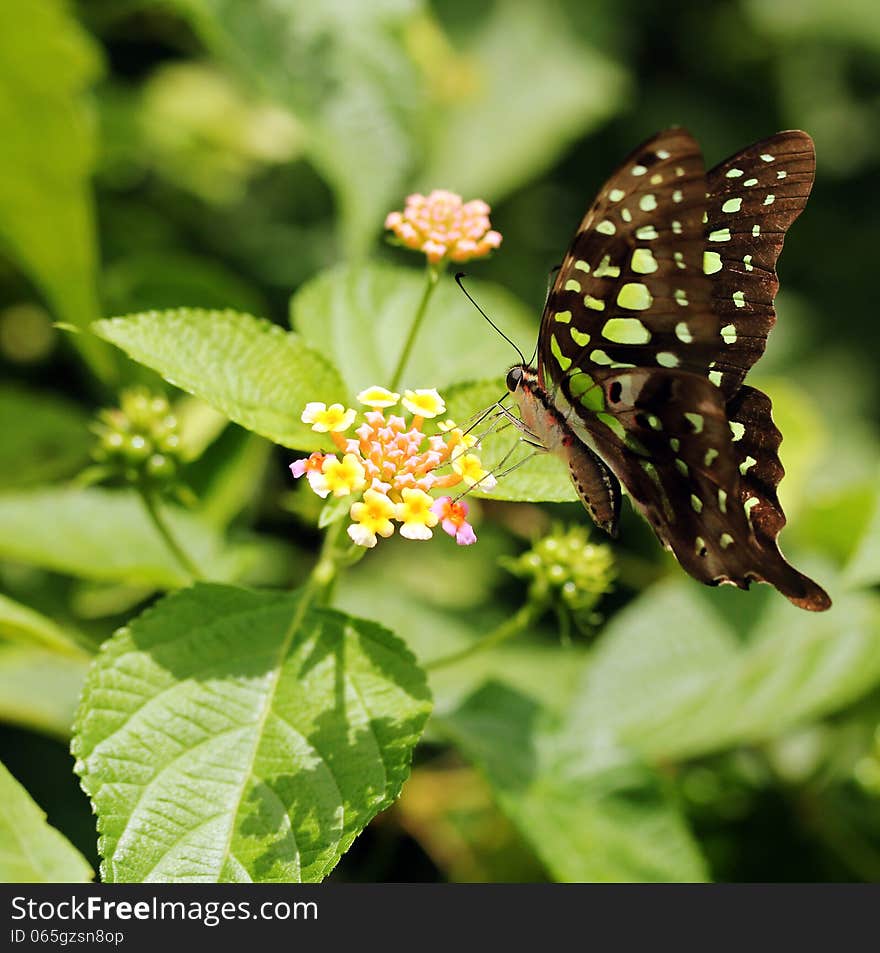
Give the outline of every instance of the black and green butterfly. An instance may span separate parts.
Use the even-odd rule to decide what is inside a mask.
[[[786,131],[751,146],[706,172],[698,145],[686,130],[672,127],[639,145],[608,180],[580,225],[549,294],[541,322],[536,366],[515,365],[506,378],[526,428],[550,451],[565,459],[578,493],[596,524],[616,534],[622,483],[632,501],[687,572],[706,584],[731,583],[746,589],[753,579],[770,583],[799,607],[822,611],[832,604],[823,589],[786,562],[776,540],[786,521],[776,491],[784,472],[777,453],[782,438],[772,419],[770,398],[742,381],[761,355],[775,320],[776,264],[786,231],[805,206],[814,178],[815,158],[812,139],[802,131]]]

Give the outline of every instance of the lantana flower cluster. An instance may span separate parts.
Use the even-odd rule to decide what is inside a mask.
[[[381,537],[390,537],[398,527],[402,537],[417,540],[430,539],[437,524],[460,545],[471,545],[477,538],[468,520],[467,503],[435,492],[459,486],[490,489],[496,484],[493,476],[485,470],[478,454],[478,440],[448,419],[438,423],[435,434],[425,433],[425,422],[445,415],[446,404],[435,389],[407,390],[402,396],[377,385],[362,391],[356,399],[369,409],[361,413],[362,421],[357,427],[358,412],[341,404],[307,403],[301,418],[314,432],[326,434],[336,447],[335,452],[316,452],[291,464],[291,472],[296,479],[305,476],[312,490],[321,497],[350,498],[348,535],[357,545],[373,548]],[[403,412],[391,412],[401,403]]]
[[[416,193],[407,197],[404,210],[391,212],[386,218],[385,225],[405,247],[425,253],[430,264],[437,264],[445,260],[461,263],[485,256],[501,245],[502,237],[498,231],[492,230],[489,216],[490,208],[483,200],[474,200],[464,203],[461,196],[445,190],[434,190],[427,196]]]

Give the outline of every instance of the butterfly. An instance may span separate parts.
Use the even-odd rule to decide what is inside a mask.
[[[698,144],[686,130],[676,127],[658,133],[633,151],[606,182],[581,223],[550,290],[542,316],[534,366],[518,363],[507,374],[507,387],[517,403],[523,425],[544,448],[565,460],[577,493],[596,524],[613,536],[617,533],[622,484],[635,507],[689,574],[710,586],[728,582],[746,590],[753,580],[771,584],[797,606],[816,611],[831,607],[826,591],[785,561],[776,540],[786,521],[776,491],[784,472],[777,453],[782,437],[772,419],[770,398],[743,381],[749,369],[760,357],[775,321],[776,263],[787,230],[804,208],[814,179],[815,157],[812,139],[803,131],[785,131],[750,146],[706,172]]]

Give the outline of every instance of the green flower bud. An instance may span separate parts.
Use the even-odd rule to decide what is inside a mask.
[[[169,402],[164,396],[151,393],[142,386],[121,392],[119,407],[105,409],[99,412],[92,428],[98,438],[92,453],[93,458],[104,466],[108,477],[137,485],[146,485],[156,489],[171,490],[182,460],[182,452],[177,419],[171,412]]]
[[[551,606],[558,612],[566,612],[580,623],[592,621],[592,613],[602,596],[611,589],[615,574],[612,550],[606,544],[590,542],[587,527],[577,525],[566,528],[556,525],[548,535],[535,543],[530,550],[513,559],[505,559],[501,562],[510,572],[529,583],[529,598],[534,602]]]

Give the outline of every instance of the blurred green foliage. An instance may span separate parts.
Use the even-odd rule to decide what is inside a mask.
[[[828,585],[836,605],[826,616],[806,618],[769,589],[710,591],[687,579],[628,508],[614,550],[617,584],[597,605],[590,633],[563,646],[552,614],[498,649],[430,673],[435,709],[417,756],[411,792],[367,829],[333,875],[339,879],[561,879],[880,880],[880,813],[876,741],[880,715],[880,433],[875,248],[880,209],[880,6],[867,0],[726,0],[719,4],[500,0],[327,0],[38,0],[0,6],[0,715],[0,758],[96,869],[93,822],[63,752],[90,653],[155,597],[188,582],[129,490],[85,489],[70,483],[89,456],[88,420],[125,385],[165,390],[180,421],[184,480],[200,501],[168,517],[200,568],[213,581],[289,588],[303,579],[319,543],[318,511],[290,481],[286,464],[315,438],[297,418],[304,401],[341,399],[370,383],[386,383],[422,285],[412,257],[381,242],[382,220],[413,189],[447,188],[490,201],[504,244],[468,287],[529,355],[548,278],[594,192],[622,156],[659,127],[681,122],[701,141],[708,164],[781,128],[804,127],[817,141],[818,182],[780,260],[779,324],[751,381],[772,395],[787,475],[780,492],[790,523],[781,540],[797,564]],[[444,537],[413,553],[400,539],[384,542],[339,585],[337,606],[389,627],[424,663],[468,647],[523,606],[523,585],[503,570],[559,522],[587,523],[554,462],[536,461],[513,473],[492,500],[471,502],[480,544],[462,551]],[[512,353],[445,277],[402,383],[444,388],[459,420],[498,397]],[[66,864],[71,880],[85,876],[83,858],[55,838],[26,792],[3,773],[10,796],[0,829],[24,817],[51,863]],[[487,445],[500,457],[505,436]]]

